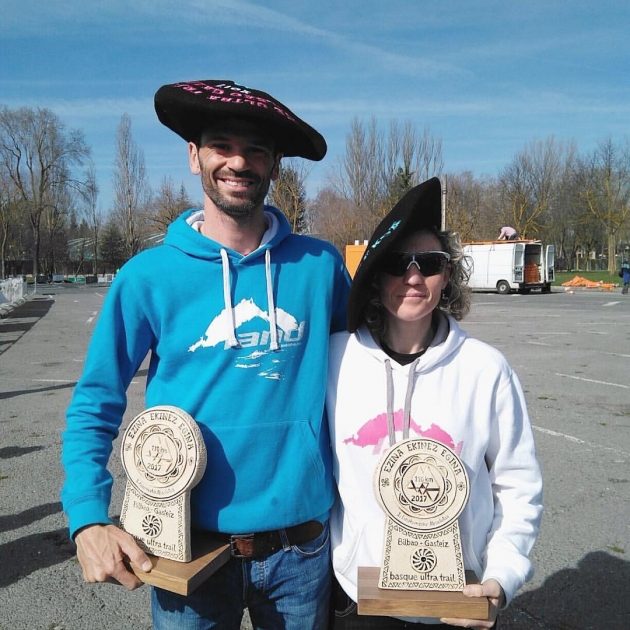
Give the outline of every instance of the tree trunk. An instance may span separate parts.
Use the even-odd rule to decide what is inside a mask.
[[[608,270],[612,275],[616,274],[617,270],[616,257],[616,244],[617,242],[616,233],[608,233]]]

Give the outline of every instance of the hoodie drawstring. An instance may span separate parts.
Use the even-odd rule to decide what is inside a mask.
[[[394,391],[392,370],[390,358],[384,360],[387,380],[387,405],[388,431],[390,447],[394,445],[396,441],[395,434],[394,413],[393,409],[394,399]],[[408,439],[410,430],[411,400],[413,393],[414,378],[416,365],[420,361],[420,357],[412,362],[409,368],[408,375],[407,389],[405,399],[403,414],[403,439]]]
[[[271,273],[270,258],[270,249],[265,250],[265,268],[266,278],[267,296],[269,316],[270,334],[270,349],[276,352],[279,348],[277,328],[276,312],[273,295],[273,289]]]
[[[408,439],[410,428],[411,400],[413,392],[415,369],[417,364],[420,360],[420,357],[413,361],[409,368],[407,388],[405,399],[403,421],[403,439]]]
[[[236,331],[235,314],[231,298],[230,275],[230,266],[227,251],[222,247],[220,251],[222,262],[223,288],[225,307],[229,329],[226,341],[226,347],[234,348],[241,347],[236,337]],[[269,317],[270,349],[276,352],[279,348],[276,310],[273,295],[273,289],[270,260],[271,258],[269,248],[265,252],[265,274]]]
[[[390,447],[395,444],[395,431],[393,413],[393,381],[391,363],[390,359],[385,359],[384,364],[385,364],[387,388],[386,392],[387,400],[388,434]]]
[[[227,251],[222,247],[220,251],[222,261],[223,283],[224,302],[226,311],[229,329],[226,341],[226,347],[235,348],[239,346],[238,340],[236,338],[235,316],[231,298],[230,275],[229,259],[228,258]]]

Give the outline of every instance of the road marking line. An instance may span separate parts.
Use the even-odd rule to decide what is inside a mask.
[[[551,344],[542,342],[528,341],[527,343],[530,345],[547,346],[551,346]]]
[[[568,435],[558,432],[533,425],[532,426],[533,429],[542,433],[555,437],[560,437],[572,442],[589,446],[590,447],[614,452],[630,458],[630,454],[620,450],[609,447],[602,446],[602,445],[590,442]]]
[[[630,386],[622,384],[608,382],[580,377],[559,373],[555,373],[556,376],[564,377],[582,381],[594,383],[611,386],[618,387],[626,389],[630,389]]]
[[[91,323],[94,319],[97,313],[97,311],[94,311],[91,316],[90,316],[86,322],[86,324],[87,324]]]
[[[601,306],[607,307],[608,306],[612,306],[620,303],[620,301],[616,301],[612,302],[605,303]]]

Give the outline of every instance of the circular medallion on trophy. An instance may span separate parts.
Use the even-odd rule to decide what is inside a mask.
[[[465,506],[469,495],[468,475],[460,459],[451,449],[439,442],[428,438],[413,438],[395,444],[385,453],[375,471],[374,482],[375,495],[388,516],[397,523],[413,531],[429,532],[446,528],[457,519]],[[418,557],[418,562],[422,563],[427,559]]]
[[[123,466],[129,482],[144,496],[155,499],[166,500],[176,497],[186,490],[195,486],[203,475],[206,465],[206,454],[205,445],[197,423],[183,410],[170,406],[150,407],[132,420],[125,432],[121,449]],[[150,531],[155,527],[147,525]]]

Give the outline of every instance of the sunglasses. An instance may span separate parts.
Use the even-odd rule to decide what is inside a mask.
[[[412,264],[415,264],[419,272],[426,277],[433,276],[442,273],[446,268],[450,259],[450,255],[442,251],[427,251],[425,252],[412,253],[404,252],[390,252],[384,255],[381,264],[381,270],[386,273],[393,276],[400,277],[405,274]]]

